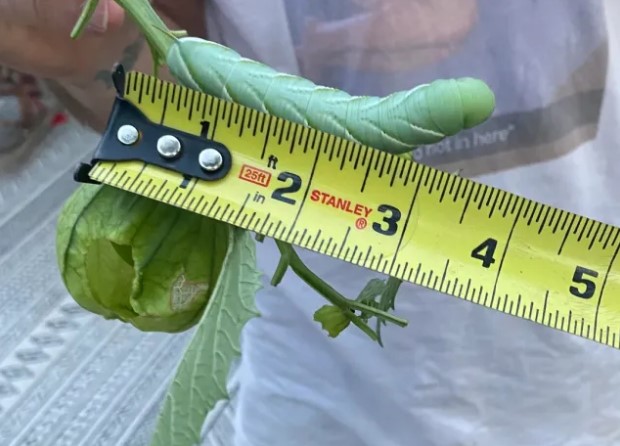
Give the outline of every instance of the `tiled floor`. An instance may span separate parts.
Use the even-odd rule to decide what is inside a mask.
[[[119,323],[101,319],[83,311],[66,293],[56,268],[54,237],[57,211],[76,185],[72,178],[73,166],[93,150],[98,137],[71,121],[52,130],[31,159],[7,171],[0,168],[0,446],[41,445],[66,446],[125,445],[147,445],[162,397],[190,333],[180,335],[146,334]],[[214,440],[204,440],[211,444],[231,444]]]

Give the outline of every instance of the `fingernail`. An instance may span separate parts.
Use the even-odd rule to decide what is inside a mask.
[[[88,31],[96,33],[102,33],[106,31],[108,26],[108,2],[105,0],[99,2],[87,27]]]

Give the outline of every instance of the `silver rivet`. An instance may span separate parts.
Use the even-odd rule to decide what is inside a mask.
[[[199,163],[202,168],[207,171],[215,171],[220,168],[223,162],[222,156],[220,152],[212,148],[208,148],[201,151],[199,155]]]
[[[181,144],[179,140],[175,137],[171,135],[164,135],[158,139],[157,144],[157,149],[160,155],[165,158],[170,159],[178,156],[181,151]]]
[[[135,143],[139,138],[139,132],[134,126],[130,125],[122,125],[118,130],[117,134],[117,138],[122,144],[127,145],[131,145]]]

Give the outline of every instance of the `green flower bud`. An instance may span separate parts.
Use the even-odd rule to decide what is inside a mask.
[[[117,319],[133,325],[143,331],[179,332],[189,329],[199,321],[219,276],[227,249],[229,227],[225,224],[185,210],[108,186],[84,184],[80,186],[66,202],[61,211],[57,225],[56,249],[59,268],[65,286],[77,303],[87,310],[109,319]]]

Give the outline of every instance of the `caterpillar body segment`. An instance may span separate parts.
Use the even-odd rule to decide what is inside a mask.
[[[175,40],[167,56],[167,65],[175,77],[192,88],[219,98],[236,102],[245,106],[382,150],[397,154],[409,152],[419,145],[435,143],[464,129],[479,125],[489,117],[495,106],[494,94],[484,82],[475,78],[441,79],[382,97],[370,96],[353,96],[338,89],[317,85],[302,77],[280,72],[260,62],[243,57],[232,49],[214,42],[194,37],[183,37]]]

